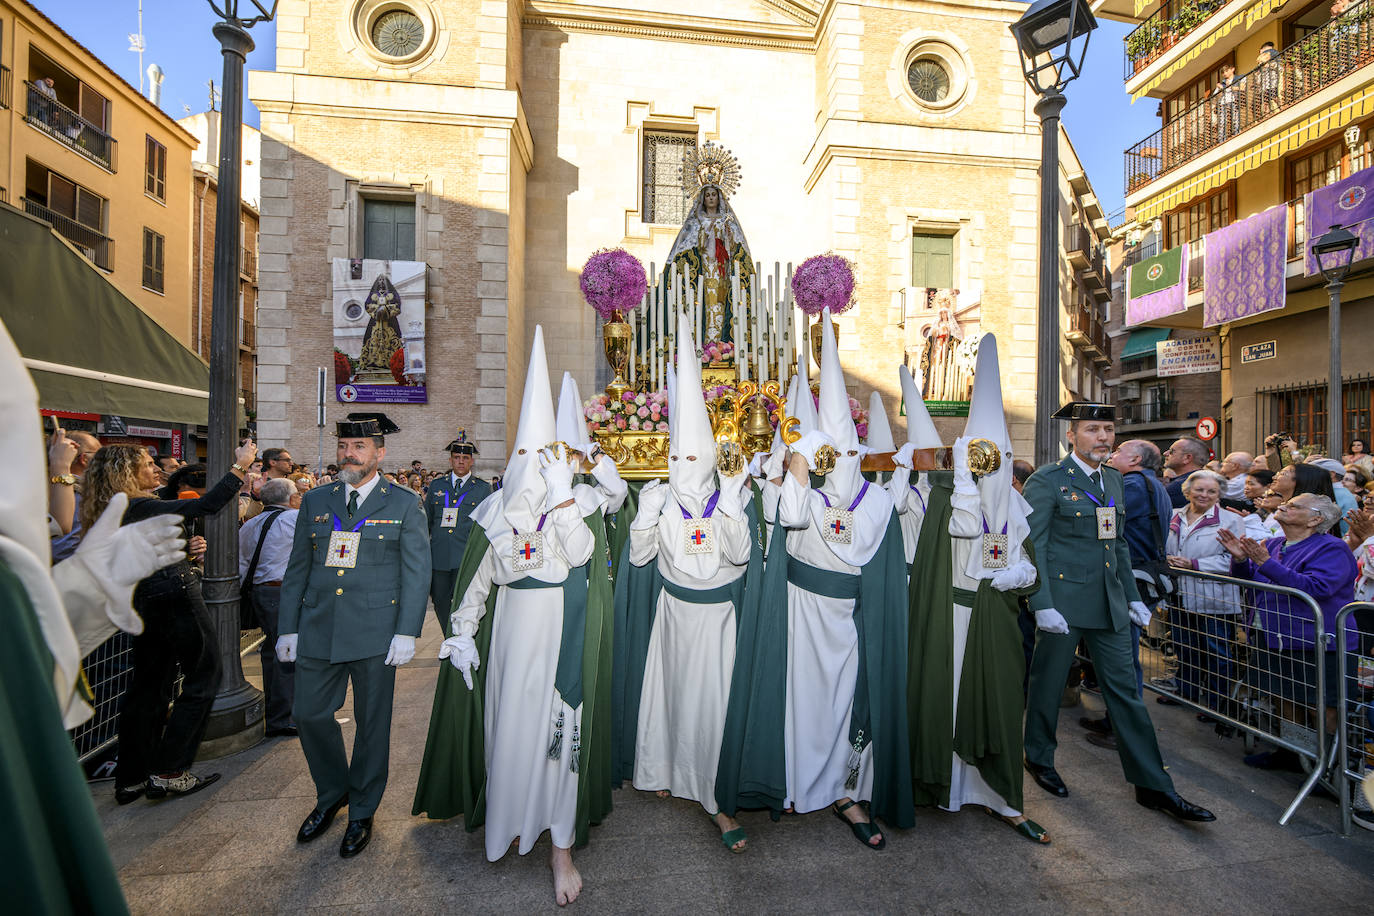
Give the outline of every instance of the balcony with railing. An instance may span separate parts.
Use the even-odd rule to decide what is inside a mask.
[[[23,201],[25,212],[49,223],[60,234],[75,245],[90,260],[103,270],[112,271],[113,240],[96,230],[86,226],[31,199],[25,197]]]
[[[1165,400],[1143,403],[1118,405],[1119,425],[1126,425],[1178,421],[1178,404],[1176,400]]]
[[[256,349],[256,330],[254,324],[246,319],[241,318],[239,321],[239,343],[241,348],[248,351],[252,351]]]
[[[1124,40],[1124,78],[1128,81],[1205,23],[1226,6],[1229,0],[1166,0],[1159,9],[1128,34]]]
[[[1105,326],[1097,312],[1085,306],[1081,305],[1071,311],[1069,324],[1066,335],[1070,341],[1084,350],[1096,361],[1105,364],[1111,364],[1110,345]]]
[[[1125,184],[1128,195],[1197,159],[1254,126],[1271,119],[1374,61],[1374,0],[1363,0],[1293,43],[1265,63],[1234,79],[1232,85],[1195,104],[1155,133],[1125,150]]]
[[[246,246],[241,246],[240,251],[240,274],[244,278],[255,282],[257,277],[257,252],[253,249]]]
[[[12,80],[12,72],[10,68],[0,65],[0,109],[7,109],[11,107]]]
[[[25,121],[58,142],[69,147],[94,162],[112,172],[116,170],[116,140],[102,129],[33,83],[26,82],[27,92],[27,105]]]

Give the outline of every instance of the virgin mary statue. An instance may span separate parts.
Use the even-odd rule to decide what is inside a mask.
[[[742,296],[748,297],[754,286],[754,263],[742,229],[728,199],[738,186],[740,178],[738,163],[726,149],[711,142],[684,155],[682,174],[684,187],[694,195],[693,204],[670,250],[663,282],[668,283],[675,267],[677,276],[684,280],[689,296],[694,297],[699,287],[702,291],[701,321],[694,336],[704,345],[711,342],[733,342],[733,323],[736,304],[733,300],[731,277],[738,272]]]

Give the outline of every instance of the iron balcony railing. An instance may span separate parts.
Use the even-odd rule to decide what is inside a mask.
[[[0,65],[0,108],[11,108],[12,79],[12,72],[10,68]]]
[[[116,170],[115,166],[116,142],[112,136],[33,84],[27,83],[27,107],[25,119],[28,123],[112,172]]]
[[[256,280],[257,272],[257,254],[255,250],[246,246],[241,246],[240,253],[240,272],[243,277],[250,280]]]
[[[1159,9],[1128,34],[1124,40],[1124,78],[1128,81],[1227,5],[1228,0],[1166,0]]]
[[[1080,305],[1071,311],[1068,335],[1071,341],[1080,346],[1096,359],[1110,363],[1110,346],[1105,326],[1095,310]]]
[[[256,346],[256,332],[255,325],[246,319],[239,319],[240,331],[240,345],[244,348],[250,351],[254,350]]]
[[[26,197],[23,202],[25,211],[29,214],[44,220],[82,251],[85,256],[103,270],[112,270],[113,240],[96,230],[81,224],[66,216],[58,213]]]
[[[1124,153],[1125,184],[1128,194],[1185,165],[1254,126],[1269,119],[1374,61],[1374,0],[1363,0],[1292,44],[1260,66],[1235,78],[1228,87],[1220,88],[1145,139],[1128,148]]]
[[[1122,424],[1139,424],[1166,421],[1174,421],[1178,419],[1178,401],[1169,400],[1145,403],[1117,405]]]

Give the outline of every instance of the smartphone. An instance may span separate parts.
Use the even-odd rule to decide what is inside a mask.
[[[1223,508],[1248,513],[1255,511],[1255,507],[1251,501],[1246,499],[1222,498],[1219,503]]]

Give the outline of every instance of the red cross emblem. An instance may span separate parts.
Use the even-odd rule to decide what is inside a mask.
[[[839,519],[834,519],[831,524],[834,532],[837,536],[846,528]]]
[[[527,560],[531,559],[535,551],[533,547],[529,541],[526,541],[522,550],[521,553],[524,559]]]
[[[690,538],[695,545],[700,546],[703,542],[705,538],[704,532],[698,527],[693,533]]]
[[[337,550],[337,554],[338,558],[343,559],[347,557],[350,549],[348,545],[344,543],[339,543]]]
[[[994,543],[989,549],[989,555],[994,560],[999,560],[1003,554],[1000,549],[1000,545]]]
[[[1109,531],[1112,527],[1112,520],[1109,518],[1103,518],[1103,529]]]
[[[1342,209],[1349,210],[1360,205],[1364,199],[1366,195],[1365,189],[1358,186],[1353,186],[1344,191],[1338,200],[1338,204]]]

